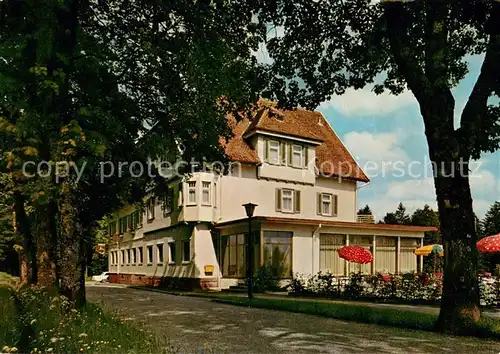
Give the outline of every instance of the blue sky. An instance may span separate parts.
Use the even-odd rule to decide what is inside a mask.
[[[387,212],[395,210],[401,200],[410,212],[427,204],[436,209],[434,186],[428,158],[428,148],[424,133],[424,127],[417,103],[409,91],[397,97],[386,94],[377,97],[368,87],[363,90],[348,90],[344,95],[335,97],[321,105],[317,110],[323,113],[349,150],[371,179],[370,184],[359,189],[358,200],[359,207],[369,203],[378,219],[383,217]],[[472,165],[471,185],[474,201],[474,210],[481,219],[490,205],[495,201],[500,199],[500,150],[495,153],[485,154]],[[470,73],[454,91],[456,106],[456,124],[458,124],[460,114],[479,72],[482,58],[471,56],[468,60]],[[394,163],[399,164],[399,170],[394,170]]]

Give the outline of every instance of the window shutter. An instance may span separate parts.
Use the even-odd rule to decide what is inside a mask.
[[[320,215],[322,214],[322,209],[321,211],[322,203],[322,193],[317,193],[317,214]]]
[[[289,152],[289,156],[288,163],[291,167],[293,163],[293,144],[288,144],[289,150],[288,148]]]
[[[280,142],[281,158],[281,164],[285,165],[286,163],[286,148],[287,144],[283,142]]]
[[[265,142],[265,150],[264,154],[265,158],[264,159],[266,163],[269,159],[269,140],[266,139]]]
[[[303,148],[304,152],[304,167],[307,167],[308,165],[308,159],[309,161],[308,156],[309,150],[308,146],[304,146]]]
[[[337,195],[333,195],[332,201],[333,205],[332,208],[334,217],[335,216],[337,216],[338,208],[338,197]]]
[[[276,211],[281,211],[281,190],[280,188],[276,188],[276,200],[275,198]]]
[[[294,191],[295,193],[295,213],[300,213],[301,209],[301,194],[300,190],[296,190]]]

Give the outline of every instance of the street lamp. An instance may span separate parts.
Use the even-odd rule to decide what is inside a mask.
[[[245,203],[247,204],[243,204],[248,218],[248,231],[247,244],[248,250],[247,254],[248,256],[247,266],[248,288],[248,298],[251,299],[253,298],[253,293],[254,271],[254,256],[253,237],[251,227],[251,220],[253,216],[257,204],[249,203]]]

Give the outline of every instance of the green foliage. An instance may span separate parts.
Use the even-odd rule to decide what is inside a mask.
[[[158,338],[146,333],[142,328],[137,328],[123,322],[118,318],[105,314],[97,305],[89,304],[82,310],[75,310],[67,298],[60,296],[54,296],[49,293],[35,289],[25,288],[18,293],[19,302],[17,310],[13,305],[13,298],[0,289],[0,308],[5,309],[1,314],[11,314],[11,316],[3,316],[0,320],[1,327],[7,325],[10,332],[5,332],[0,328],[0,342],[0,346],[16,347],[20,352],[36,352],[75,353],[81,352],[112,353],[132,352],[149,353],[170,353],[176,351],[160,342]],[[21,331],[32,335],[21,340]],[[2,339],[2,333],[6,333]]]
[[[265,264],[257,269],[255,273],[254,280],[254,289],[256,292],[275,291],[280,290],[280,284],[281,274],[284,272],[280,269],[276,269],[273,265],[269,264]],[[275,275],[278,274],[278,276]]]
[[[395,212],[393,213],[387,213],[383,220],[385,224],[409,225],[411,223],[411,219],[409,215],[406,213],[406,209],[402,203],[400,202]]]
[[[0,313],[2,314],[0,317],[0,349],[5,346],[14,347],[19,343],[21,335],[20,330],[19,315],[17,311],[15,301],[11,290],[0,285]],[[5,350],[1,351],[5,353]]]
[[[365,205],[364,207],[358,210],[358,214],[363,215],[372,215],[372,212],[370,207],[368,206],[370,205]]]

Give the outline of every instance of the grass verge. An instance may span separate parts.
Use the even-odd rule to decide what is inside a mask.
[[[226,297],[212,300],[215,302],[235,305],[301,313],[364,323],[428,331],[433,331],[437,319],[437,315],[418,312],[401,310],[376,308],[368,306],[307,301],[286,300],[262,298],[255,298],[251,300],[239,297]],[[500,321],[489,318],[482,318],[473,330],[472,334],[478,337],[485,338],[500,339]]]
[[[140,327],[136,327],[114,316],[104,314],[101,308],[91,303],[81,310],[74,309],[71,304],[65,297],[54,295],[49,292],[26,287],[18,292],[5,288],[0,288],[0,309],[2,316],[0,316],[0,352],[47,353],[81,353],[85,352],[98,353],[175,353],[174,348],[170,347],[166,338],[159,338],[152,335]]]

